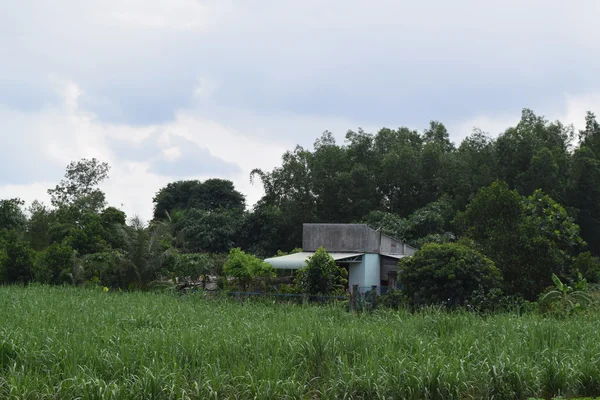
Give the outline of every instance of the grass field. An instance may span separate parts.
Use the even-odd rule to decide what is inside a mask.
[[[586,315],[560,320],[534,315],[497,315],[485,318],[473,314],[430,311],[412,315],[404,312],[380,312],[362,315],[350,315],[340,306],[327,307],[207,301],[196,295],[180,296],[146,293],[105,293],[90,290],[33,286],[28,288],[0,287],[0,398],[29,399],[51,398],[118,399],[197,399],[238,398],[242,399],[351,398],[440,398],[513,398],[600,395],[600,337],[598,315]]]

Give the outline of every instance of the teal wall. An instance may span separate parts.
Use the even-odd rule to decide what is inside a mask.
[[[351,264],[349,268],[349,276],[348,278],[350,291],[353,285],[358,285],[361,291],[369,290],[372,285],[380,286],[380,258],[379,254],[370,254],[368,253],[363,255],[362,260],[360,264]]]

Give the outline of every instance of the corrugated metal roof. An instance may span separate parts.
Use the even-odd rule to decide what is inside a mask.
[[[315,252],[300,252],[298,253],[292,254],[284,256],[265,259],[265,263],[266,262],[270,264],[275,268],[282,269],[298,269],[304,267],[308,258],[312,256]],[[358,256],[362,256],[364,253],[328,253],[332,258],[337,261],[342,260],[349,258],[353,258]]]

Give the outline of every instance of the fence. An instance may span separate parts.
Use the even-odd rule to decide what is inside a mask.
[[[349,310],[370,309],[376,308],[377,297],[381,294],[386,293],[389,287],[380,287],[376,286],[364,287],[353,285],[351,293],[341,296],[332,296],[301,294],[258,292],[221,291],[217,290],[206,290],[194,288],[187,288],[182,290],[182,293],[203,293],[206,295],[212,295],[216,296],[222,294],[240,301],[252,298],[259,298],[272,299],[278,302],[286,302],[303,303],[307,302],[326,303],[334,301],[349,301]]]

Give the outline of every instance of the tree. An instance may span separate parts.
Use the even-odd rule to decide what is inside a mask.
[[[174,255],[172,275],[184,281],[197,281],[199,277],[203,276],[205,278],[202,282],[206,283],[206,277],[211,271],[213,266],[208,255],[195,253],[197,254],[178,254]]]
[[[334,260],[322,246],[308,259],[305,267],[298,270],[296,276],[295,285],[298,291],[305,294],[326,296],[343,294],[347,283],[347,272],[344,268],[338,267]]]
[[[35,253],[30,247],[28,243],[20,238],[15,230],[2,230],[0,233],[0,282],[7,283],[27,283],[31,281],[33,277],[33,268]]]
[[[216,179],[210,179],[203,182],[195,180],[174,182],[159,190],[153,200],[154,204],[154,218],[162,220],[167,219],[167,215],[172,213],[176,210],[185,211],[189,209],[196,209],[205,211],[220,210],[232,210],[243,211],[245,207],[245,200],[243,195],[235,189],[233,184],[230,180]]]
[[[71,246],[61,243],[54,243],[41,252],[37,256],[34,267],[34,274],[36,281],[49,284],[60,284],[66,281],[72,282],[73,274],[75,267],[75,252]]]
[[[492,261],[476,250],[459,244],[426,244],[411,257],[402,259],[399,264],[401,270],[400,279],[403,286],[403,291],[415,305],[428,305],[443,304],[449,307],[465,306],[474,296],[482,291],[485,293],[502,286],[502,274]]]
[[[50,210],[40,202],[34,201],[28,210],[29,218],[27,221],[26,233],[25,235],[26,239],[34,250],[39,251],[43,250],[53,242],[50,236],[50,229],[52,225],[56,225],[56,213]]]
[[[24,230],[27,221],[21,207],[25,204],[23,201],[17,198],[12,199],[0,200],[0,229],[15,230],[20,232]]]
[[[591,148],[584,146],[575,151],[571,173],[568,198],[569,204],[578,210],[577,221],[581,228],[582,236],[588,244],[591,252],[595,255],[600,255],[600,160],[598,160]]]
[[[60,182],[54,189],[49,189],[48,192],[51,197],[51,203],[56,207],[61,207],[67,205],[76,205],[80,208],[94,212],[101,210],[105,204],[105,194],[96,187],[107,178],[110,168],[107,163],[101,162],[94,158],[85,160],[85,158],[77,162],[71,162],[66,169],[65,179]]]
[[[465,211],[457,214],[455,224],[464,237],[473,241],[477,249],[490,258],[503,273],[507,293],[521,295],[530,300],[534,300],[538,294],[550,283],[552,273],[562,276],[569,276],[573,274],[573,257],[582,250],[584,243],[579,234],[579,228],[564,208],[547,195],[538,190],[528,197],[522,197],[514,190],[510,190],[505,182],[495,182],[491,186],[481,189]]]
[[[221,252],[226,252],[236,245],[243,219],[243,213],[236,210],[205,210],[192,208],[185,211],[181,220],[173,225],[176,233],[181,235],[183,240],[182,250],[186,252],[206,252],[210,253]]]
[[[234,248],[230,250],[227,260],[224,265],[223,271],[226,276],[233,277],[237,282],[241,291],[247,291],[252,280],[258,277],[269,277],[274,275],[273,267],[267,263],[250,254],[246,253],[239,248]]]

